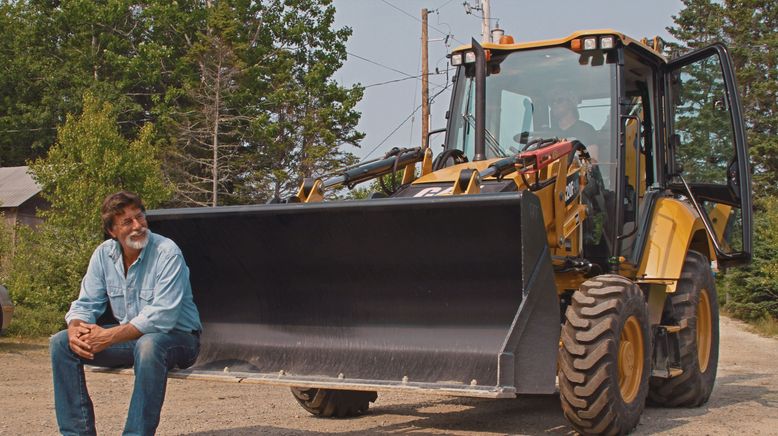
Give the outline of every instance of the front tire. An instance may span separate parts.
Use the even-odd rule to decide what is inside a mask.
[[[567,320],[562,330],[562,345],[559,355],[559,385],[562,408],[565,415],[576,430],[582,434],[625,434],[632,430],[638,423],[643,410],[648,388],[648,378],[650,370],[650,339],[647,307],[643,292],[632,281],[617,275],[603,275],[587,281],[574,294],[566,315]]]
[[[672,379],[652,378],[650,382],[649,400],[650,404],[665,407],[699,407],[709,400],[715,381],[717,371],[719,338],[719,311],[715,287],[709,261],[706,257],[695,251],[690,251],[687,255],[676,291],[668,297],[671,304],[671,310],[665,312],[663,323],[680,326],[681,330],[678,334],[682,374]]]
[[[337,390],[313,388],[299,388],[293,387],[291,390],[293,395],[298,402],[305,410],[314,415],[320,417],[333,417],[342,418],[356,416],[366,413],[369,407],[369,404],[377,399],[377,393],[373,391],[357,391]]]

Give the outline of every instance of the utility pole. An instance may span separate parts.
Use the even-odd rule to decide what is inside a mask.
[[[492,42],[490,19],[490,5],[489,0],[478,0],[476,7],[471,5],[466,0],[463,4],[465,9],[465,13],[469,15],[473,14],[473,11],[480,11],[482,14],[482,44]]]
[[[429,84],[428,79],[429,75],[428,56],[428,10],[425,8],[421,10],[422,26],[422,45],[421,49],[422,57],[421,61],[422,67],[422,120],[421,127],[422,125],[421,138],[422,148],[425,149],[429,146],[428,139],[430,111],[429,104]]]
[[[483,15],[482,24],[482,42],[485,43],[492,42],[491,38],[490,17],[490,5],[489,0],[481,0],[481,6]]]

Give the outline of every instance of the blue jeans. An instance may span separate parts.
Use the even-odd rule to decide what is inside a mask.
[[[135,378],[134,387],[124,431],[124,435],[153,435],[158,425],[165,394],[168,371],[174,367],[185,368],[191,366],[195,361],[199,352],[199,338],[194,334],[186,332],[152,333],[146,334],[135,340],[113,345],[94,356],[93,360],[84,359],[73,353],[69,346],[66,329],[52,336],[50,342],[50,351],[52,363],[56,417],[62,435],[96,435],[93,405],[86,387],[83,364],[108,367],[134,367]]]

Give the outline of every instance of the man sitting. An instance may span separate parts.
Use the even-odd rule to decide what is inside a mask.
[[[65,435],[96,435],[93,405],[86,388],[83,364],[112,367],[134,367],[135,383],[123,434],[150,435],[156,431],[164,398],[168,371],[174,367],[185,368],[193,364],[199,352],[200,318],[193,300],[188,268],[178,247],[172,240],[148,231],[144,205],[138,195],[124,191],[107,196],[102,205],[103,230],[110,238],[97,247],[92,256],[77,299],[65,317],[69,328],[52,336],[50,343],[56,414],[60,432]],[[95,320],[105,311],[108,303],[119,325],[106,328],[96,325]]]

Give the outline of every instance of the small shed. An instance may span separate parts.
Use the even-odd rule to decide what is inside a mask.
[[[27,166],[7,167],[0,168],[0,210],[3,214],[7,223],[15,228],[17,224],[24,224],[34,228],[44,220],[37,216],[37,210],[44,210],[49,208],[49,203],[40,195],[41,189],[32,177]]]

